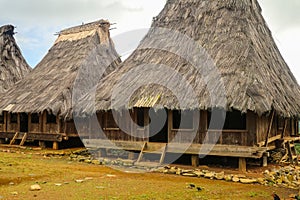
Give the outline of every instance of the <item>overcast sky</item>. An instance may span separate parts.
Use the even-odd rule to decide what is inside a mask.
[[[13,0],[0,0],[0,25],[11,24],[17,26],[16,32],[18,32],[15,36],[26,60],[33,67],[39,62],[53,44],[56,37],[54,34],[65,28],[72,26],[81,24],[82,22],[86,23],[100,19],[107,19],[111,22],[117,24],[113,26],[117,28],[111,31],[112,36],[131,30],[150,27],[152,18],[158,14],[164,6],[166,0],[23,0],[19,1]],[[300,0],[259,0],[263,10],[263,14],[284,57],[299,82],[300,82],[300,56],[298,56],[300,48]]]

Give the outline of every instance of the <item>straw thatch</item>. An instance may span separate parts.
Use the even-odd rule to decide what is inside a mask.
[[[159,105],[171,109],[209,109],[213,107],[222,107],[223,100],[218,100],[218,96],[226,95],[227,103],[224,107],[228,110],[234,109],[246,112],[250,110],[260,114],[269,112],[273,109],[280,115],[287,117],[300,115],[300,91],[296,80],[282,57],[262,16],[260,6],[256,0],[168,0],[162,12],[154,19],[152,27],[140,44],[137,50],[124,62],[120,68],[108,76],[102,84],[97,88],[95,105],[88,101],[93,99],[93,94],[84,98],[81,105],[84,112],[90,112],[98,110],[118,109],[122,106],[126,108],[139,107],[151,107]],[[210,56],[222,78],[225,89],[224,92],[214,71],[205,70],[206,64],[196,66],[201,69],[197,71],[184,56],[176,56],[173,52],[186,52],[186,58],[197,58],[196,51],[174,36],[171,41],[176,41],[171,44],[165,44],[164,41],[170,41],[170,36],[157,31],[156,28],[165,28],[182,33],[194,40],[196,44],[203,47]],[[185,82],[179,81],[172,82],[178,74],[182,75],[186,81],[192,86],[197,99],[189,99],[184,88],[179,90],[186,102],[185,106],[180,106],[175,94],[169,88],[179,88]],[[152,83],[138,88],[131,96],[130,101],[125,100],[126,94],[122,94],[122,90],[117,87],[127,88],[134,87],[141,79],[145,83]],[[158,73],[145,65],[150,63],[165,65],[174,70],[167,73]],[[213,93],[217,95],[214,102],[212,103],[207,85],[214,82]],[[111,105],[111,91],[118,91],[120,94]],[[158,80],[165,80],[168,85],[155,84]],[[128,79],[117,85],[125,73]],[[147,46],[161,47],[161,50],[147,47]],[[133,72],[137,71],[133,76],[127,75]],[[145,69],[138,73],[143,65]],[[164,47],[168,45],[168,49]]]
[[[0,28],[0,93],[4,93],[7,89],[14,85],[16,82],[20,80],[30,72],[31,70],[30,66],[28,65],[23,57],[19,48],[17,45],[15,40],[13,36],[14,34],[14,26],[10,25],[5,25],[1,27]]]
[[[19,82],[11,89],[7,92],[6,96],[0,99],[0,109],[5,111],[14,112],[40,113],[46,110],[54,114],[60,114],[60,116],[71,117],[70,113],[72,108],[72,94],[76,80],[78,85],[82,85],[83,90],[85,85],[90,77],[78,76],[84,74],[86,70],[93,70],[93,76],[100,76],[100,72],[104,70],[109,73],[120,63],[120,59],[115,49],[109,33],[110,23],[104,20],[100,20],[95,22],[71,28],[61,31],[55,43],[46,56],[42,60],[26,78]],[[100,65],[108,67],[107,69],[102,69]]]

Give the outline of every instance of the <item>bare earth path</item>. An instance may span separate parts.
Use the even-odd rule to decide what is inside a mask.
[[[209,199],[227,199],[231,200],[240,199],[273,199],[270,194],[274,191],[282,197],[286,198],[292,193],[296,193],[296,191],[280,188],[269,187],[258,185],[247,185],[243,184],[197,178],[191,178],[155,173],[127,173],[119,171],[103,166],[72,162],[65,158],[52,158],[41,156],[45,150],[33,150],[9,149],[10,152],[2,152],[8,150],[0,147],[0,200],[5,199],[14,200],[18,199],[23,200],[39,199],[56,200],[71,200],[126,199]],[[202,191],[186,188],[191,183],[204,188]],[[41,186],[41,191],[30,191],[30,186],[37,183]]]

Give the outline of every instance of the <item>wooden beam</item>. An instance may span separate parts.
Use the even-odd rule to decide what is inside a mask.
[[[239,160],[239,171],[242,172],[246,172],[247,168],[246,167],[246,158],[244,158],[240,157]]]
[[[268,140],[269,140],[269,136],[271,132],[274,119],[275,113],[274,109],[272,112],[272,115],[269,125],[266,138],[265,143],[265,147],[267,147],[269,143]]]

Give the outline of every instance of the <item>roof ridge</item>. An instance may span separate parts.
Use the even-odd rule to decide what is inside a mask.
[[[59,35],[61,35],[77,33],[85,31],[89,31],[95,29],[97,29],[99,27],[106,27],[108,30],[110,26],[110,22],[108,20],[104,20],[102,19],[90,23],[84,24],[77,26],[71,27],[63,30],[59,32]]]

